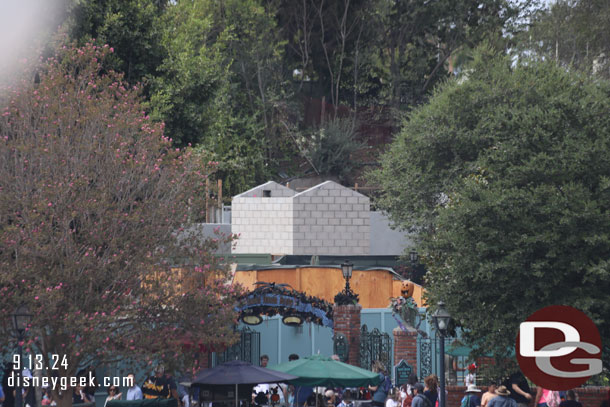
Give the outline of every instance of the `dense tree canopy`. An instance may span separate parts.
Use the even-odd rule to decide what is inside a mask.
[[[605,0],[557,0],[547,9],[538,10],[531,22],[530,29],[523,33],[519,48],[528,51],[533,51],[539,56],[552,59],[571,69],[576,68],[588,73],[610,78],[610,17],[610,8]]]
[[[466,331],[468,339],[479,344],[481,349],[503,354],[514,345],[518,324],[539,308],[553,304],[567,304],[582,309],[598,324],[605,344],[610,342],[610,311],[607,295],[610,290],[610,155],[610,83],[592,79],[566,70],[551,62],[540,63],[525,61],[515,65],[508,57],[493,57],[482,51],[467,74],[440,87],[428,104],[414,111],[383,160],[383,167],[374,177],[384,188],[377,204],[388,212],[397,224],[417,232],[423,257],[429,268],[427,279],[429,299],[433,305],[443,299],[451,313]]]
[[[71,38],[81,44],[96,37],[115,48],[114,68],[122,70],[131,84],[142,81],[149,104],[147,108],[153,117],[166,123],[166,133],[177,146],[197,145],[220,163],[218,175],[224,178],[225,197],[282,173],[291,177],[317,171],[299,139],[311,145],[320,133],[331,129],[319,120],[323,115],[310,109],[324,99],[329,105],[325,111],[330,123],[339,116],[356,119],[360,108],[377,107],[396,113],[406,111],[424,101],[434,86],[460,65],[461,55],[484,39],[497,37],[501,32],[512,32],[508,23],[513,20],[521,4],[506,0],[450,1],[276,0],[179,1],[151,0],[74,0],[65,25]],[[386,127],[396,126],[398,114],[384,113]],[[366,135],[357,135],[360,123],[356,123],[356,135],[366,140]],[[323,175],[341,176],[335,172]]]
[[[143,112],[139,92],[125,83],[121,75],[107,69],[105,62],[112,49],[91,43],[81,48],[63,48],[57,56],[38,68],[38,82],[26,80],[2,91],[0,113],[0,292],[0,312],[6,316],[25,303],[34,317],[26,334],[26,348],[44,355],[67,355],[68,366],[56,372],[61,377],[74,376],[79,368],[128,356],[139,361],[164,360],[179,363],[182,357],[192,361],[194,353],[186,351],[185,346],[208,347],[229,345],[233,338],[235,288],[226,285],[227,273],[213,253],[218,243],[185,231],[190,219],[199,215],[201,191],[206,179],[212,170],[190,151],[175,149],[163,134],[163,124],[153,121]],[[7,326],[2,324],[1,346],[13,345]],[[71,392],[54,395],[60,405],[72,405]]]

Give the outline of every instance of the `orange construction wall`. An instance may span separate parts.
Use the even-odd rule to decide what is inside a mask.
[[[249,291],[256,288],[254,283],[258,281],[280,284],[288,284],[296,290],[325,300],[334,304],[334,296],[345,288],[345,282],[340,268],[328,267],[303,267],[299,268],[271,269],[264,270],[235,271],[234,282],[240,284]],[[354,269],[350,281],[351,290],[359,295],[360,305],[364,308],[385,308],[389,306],[391,297],[399,297],[403,282],[394,279],[393,275],[385,269],[361,271]],[[422,306],[422,297],[423,291],[421,286],[415,285],[413,298],[419,306]]]

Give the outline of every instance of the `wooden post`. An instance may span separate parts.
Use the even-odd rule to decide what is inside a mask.
[[[355,190],[357,193],[358,191],[358,183],[355,183],[354,191]]]
[[[218,187],[218,208],[220,215],[220,219],[217,219],[216,223],[222,223],[223,219],[223,213],[222,194],[222,179],[218,179],[217,183]]]
[[[205,217],[206,223],[209,223],[209,187],[210,185],[209,178],[210,177],[206,178],[205,195]]]

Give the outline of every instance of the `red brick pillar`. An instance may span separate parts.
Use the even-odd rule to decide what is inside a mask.
[[[334,331],[335,334],[341,333],[346,337],[349,348],[348,355],[348,360],[345,362],[355,366],[360,366],[360,340],[361,318],[361,311],[362,307],[359,305],[335,305],[333,309]]]
[[[417,339],[418,331],[412,327],[407,326],[405,331],[398,327],[393,329],[394,343],[394,365],[398,364],[403,359],[408,365],[412,367],[412,372],[418,375],[417,368]]]

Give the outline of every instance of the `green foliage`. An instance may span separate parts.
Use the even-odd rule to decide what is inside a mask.
[[[355,166],[351,155],[363,146],[356,139],[356,125],[353,120],[338,118],[327,122],[313,132],[310,137],[301,139],[302,148],[314,169],[318,174],[327,176],[332,175],[336,176],[343,181]]]
[[[507,0],[452,1],[316,0],[291,1],[283,0],[202,0],[169,2],[164,0],[72,0],[67,27],[72,39],[82,44],[93,37],[115,48],[113,69],[123,71],[130,84],[142,83],[152,118],[166,122],[166,133],[177,146],[193,145],[212,154],[220,169],[219,175],[224,178],[224,195],[229,196],[268,179],[281,171],[294,174],[301,171],[303,158],[294,149],[294,135],[313,124],[302,108],[305,97],[324,99],[332,105],[326,112],[334,119],[348,106],[352,117],[361,106],[392,106],[395,112],[408,110],[425,100],[436,83],[446,77],[464,52],[489,37],[498,37],[498,33],[511,30],[508,25],[519,6]],[[333,165],[330,175],[343,177],[347,171]],[[297,68],[303,75],[293,75]]]
[[[126,80],[132,84],[136,84],[154,75],[165,55],[161,40],[162,33],[160,19],[165,9],[165,1],[161,0],[82,0],[74,3],[70,10],[67,25],[71,38],[81,45],[93,38],[100,43],[105,43],[116,50],[113,56],[115,70],[124,72]]]
[[[550,5],[548,9],[541,9],[534,16],[530,29],[521,36],[520,46],[522,50],[533,51],[539,56],[553,59],[566,66],[579,69],[589,73],[597,74],[608,79],[610,78],[610,43],[608,39],[610,35],[610,9],[606,0],[558,0]]]
[[[207,0],[199,0],[194,2],[180,2],[168,8],[164,22],[166,28],[163,41],[168,56],[159,68],[159,77],[155,80],[151,104],[154,116],[166,122],[167,131],[178,145],[198,145],[212,154],[212,159],[219,162],[219,175],[225,179],[225,195],[235,194],[268,178],[270,165],[276,156],[281,154],[283,146],[276,119],[278,99],[282,94],[280,64],[282,43],[278,39],[273,16],[257,1],[228,1],[221,4]]]
[[[504,356],[514,344],[519,323],[538,308],[553,304],[566,304],[582,309],[598,324],[605,344],[610,340],[610,325],[607,295],[610,290],[610,184],[608,176],[610,172],[610,83],[602,81],[593,81],[549,62],[541,63],[529,61],[514,65],[507,57],[498,57],[485,50],[478,50],[467,79],[450,81],[437,91],[428,104],[415,111],[383,159],[383,167],[373,177],[383,188],[378,204],[401,226],[419,232],[420,247],[429,269],[427,277],[429,300],[432,304],[444,300],[450,312],[466,330],[468,339],[479,344],[481,352],[493,351]]]

